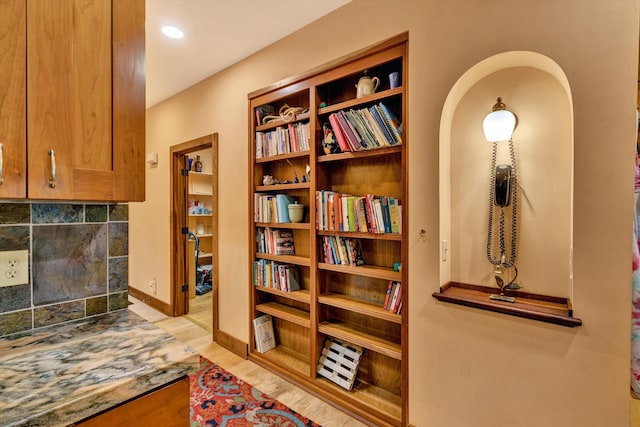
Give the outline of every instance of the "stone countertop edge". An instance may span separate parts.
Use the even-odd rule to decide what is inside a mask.
[[[126,309],[103,315],[7,336],[0,339],[0,426],[65,426],[85,419],[141,395],[161,387],[197,370],[199,366],[199,355],[188,346],[178,341],[168,333]]]

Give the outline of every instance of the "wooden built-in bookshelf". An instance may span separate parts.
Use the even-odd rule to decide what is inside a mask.
[[[262,354],[256,351],[253,328],[250,332],[249,358],[370,424],[382,426],[408,425],[408,324],[407,304],[410,288],[408,281],[407,97],[407,34],[405,33],[310,71],[249,94],[250,220],[249,226],[250,326],[256,317],[267,314],[272,317],[277,347]],[[403,126],[388,129],[389,140],[363,139],[367,149],[327,153],[323,144],[323,126],[339,115],[350,115],[352,130],[366,122],[366,111],[377,109],[380,114],[387,108],[387,119],[395,117]],[[353,388],[349,391],[316,373],[326,337],[339,339],[364,349]],[[303,222],[262,222],[262,200],[283,194],[306,206]],[[264,229],[289,230],[293,235],[295,254],[277,255],[258,252],[257,233]],[[298,269],[300,290],[283,291],[271,273],[269,284],[254,280],[265,260]],[[380,78],[380,85],[373,94],[356,98],[356,86],[365,73]],[[282,106],[299,108],[290,120],[279,118],[267,123],[257,122],[272,109],[277,116]],[[338,217],[339,208],[329,203],[334,198],[363,208],[349,217]],[[386,300],[391,281],[401,284],[397,293],[399,312],[387,310]],[[376,216],[372,205],[379,202],[384,213],[384,225],[365,224]],[[401,86],[390,89],[388,75],[392,72],[400,72]],[[308,131],[308,149],[299,139]],[[345,245],[340,249],[327,247],[328,242]],[[268,174],[278,183],[270,184],[263,179]],[[350,222],[359,214],[357,229]],[[389,212],[394,208],[398,216],[392,217]],[[391,207],[391,199],[401,207]]]

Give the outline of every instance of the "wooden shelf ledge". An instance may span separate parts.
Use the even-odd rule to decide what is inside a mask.
[[[256,306],[256,310],[263,313],[268,314],[274,317],[279,318],[306,328],[310,328],[310,313],[299,309],[275,302],[267,302],[269,303],[257,304]]]
[[[347,310],[374,317],[378,319],[400,324],[403,321],[401,315],[392,312],[385,309],[381,306],[376,305],[372,303],[361,301],[344,295],[332,293],[319,295],[318,300],[319,303]]]
[[[272,288],[261,286],[254,286],[255,289],[260,292],[268,293],[293,300],[301,302],[308,304],[310,303],[310,295],[309,290],[305,289],[300,289],[295,291],[285,292]]]
[[[400,344],[387,338],[375,335],[347,323],[339,321],[324,321],[318,325],[318,331],[326,335],[345,340],[354,344],[359,345],[373,351],[398,360],[402,360],[402,352]]]
[[[453,282],[449,282],[441,287],[439,292],[435,292],[431,295],[440,301],[516,316],[569,327],[582,326],[582,320],[573,317],[573,310],[569,299],[529,293],[518,291],[505,291],[503,295],[517,298],[513,303],[489,299],[491,294],[499,294],[499,289],[495,287],[490,287]]]

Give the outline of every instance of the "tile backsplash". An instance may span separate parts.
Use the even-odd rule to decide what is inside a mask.
[[[101,314],[127,308],[128,302],[128,204],[106,204],[0,203],[0,251],[29,250],[29,284],[0,287],[0,336],[49,325]]]

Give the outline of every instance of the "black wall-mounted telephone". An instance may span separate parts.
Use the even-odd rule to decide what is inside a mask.
[[[497,166],[495,172],[495,205],[503,207],[508,206],[510,202],[511,184],[511,166],[506,164],[502,164]]]

